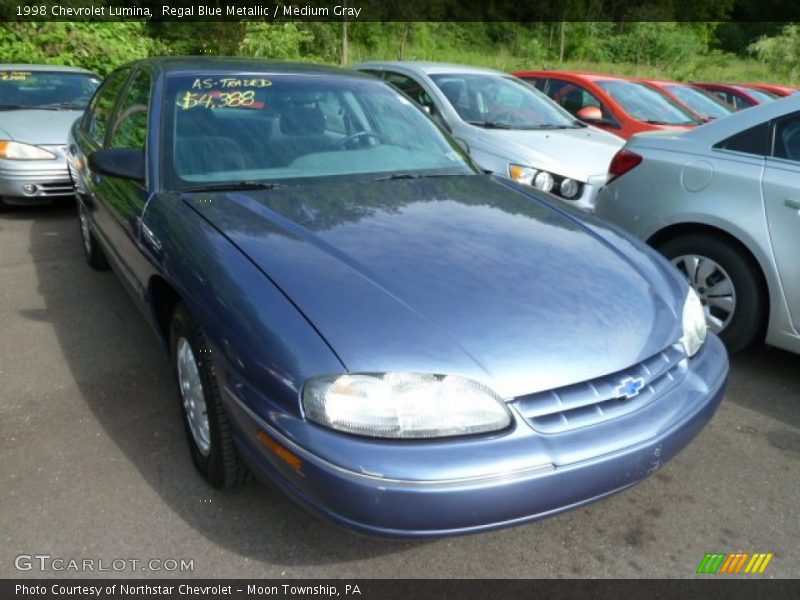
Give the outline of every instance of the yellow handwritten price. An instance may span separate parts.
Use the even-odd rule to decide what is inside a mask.
[[[13,72],[4,71],[0,73],[0,81],[23,81],[27,79],[31,74],[30,72],[12,71]]]
[[[183,110],[189,110],[196,107],[203,107],[211,109],[230,108],[246,108],[251,107],[255,108],[263,106],[263,103],[256,103],[254,90],[239,92],[220,92],[216,91],[201,93],[187,91],[183,94],[180,104]]]

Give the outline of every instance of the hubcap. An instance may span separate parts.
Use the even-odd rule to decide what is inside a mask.
[[[691,254],[676,257],[671,261],[687,278],[690,284],[698,295],[703,306],[709,328],[715,333],[719,333],[727,327],[735,314],[736,302],[736,295],[731,278],[728,274],[718,263],[704,256]]]
[[[83,245],[87,254],[91,254],[92,249],[91,234],[88,221],[84,208],[79,204],[78,210],[81,230]]]
[[[192,436],[198,449],[203,456],[208,456],[210,452],[210,442],[209,423],[202,385],[197,364],[189,342],[183,337],[178,340],[177,349],[177,368],[180,391],[182,397],[183,407]]]

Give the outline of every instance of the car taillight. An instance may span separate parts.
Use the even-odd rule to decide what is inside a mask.
[[[609,168],[609,174],[607,184],[631,170],[642,162],[643,158],[642,156],[624,148],[616,153],[611,162]]]

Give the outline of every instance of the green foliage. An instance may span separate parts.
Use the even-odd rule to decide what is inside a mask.
[[[571,7],[600,21],[523,23],[493,22],[458,23],[450,22],[350,22],[348,28],[349,62],[377,59],[429,60],[481,65],[503,70],[526,68],[579,68],[630,75],[667,77],[677,79],[756,80],[792,83],[800,80],[800,27],[794,24],[651,21],[684,10],[683,17],[700,18],[679,7],[676,0],[639,9],[635,14],[619,14],[618,18],[640,17],[641,21],[604,21],[603,4],[594,0],[570,0]],[[239,55],[340,64],[342,59],[344,26],[341,22],[253,22],[233,23],[119,22],[99,23],[6,23],[0,31],[0,52],[3,62],[51,63],[83,66],[104,74],[126,61],[153,55]],[[722,18],[730,8],[732,0],[717,0],[703,4],[704,18]],[[397,11],[406,6],[399,0],[394,0]],[[73,5],[85,0],[70,0]]]
[[[38,22],[34,23],[6,23],[0,30],[0,55],[5,62],[43,63],[85,67],[104,75],[122,63],[149,55],[153,43],[145,34],[144,24],[135,22],[127,23],[91,23]]]
[[[800,74],[800,27],[794,23],[785,26],[779,34],[773,37],[762,36],[755,42],[748,46],[748,51],[759,59],[762,63],[793,81],[797,81]]]
[[[283,60],[300,58],[302,45],[313,39],[313,34],[296,23],[292,22],[280,23],[258,23],[247,23],[243,40],[239,46],[240,54],[250,56]]]

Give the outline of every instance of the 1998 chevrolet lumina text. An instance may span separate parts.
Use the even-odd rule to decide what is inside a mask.
[[[215,486],[233,485],[250,470],[325,518],[361,532],[393,536],[437,536],[478,531],[529,521],[582,505],[631,486],[659,468],[686,445],[712,417],[722,397],[729,366],[723,346],[707,329],[700,299],[662,257],[633,238],[565,206],[536,189],[481,173],[452,139],[406,96],[372,76],[332,68],[237,59],[163,58],[132,63],[110,74],[70,136],[70,162],[75,173],[83,247],[90,265],[101,269],[110,263],[158,333],[174,367],[190,450],[198,470]]]

